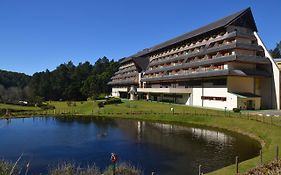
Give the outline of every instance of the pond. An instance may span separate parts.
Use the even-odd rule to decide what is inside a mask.
[[[260,147],[259,143],[245,136],[230,132],[195,126],[183,126],[140,121],[116,119],[95,118],[45,117],[34,117],[6,120],[0,120],[0,158],[15,161],[23,153],[21,163],[26,165],[30,161],[30,174],[46,173],[49,168],[66,161],[76,162],[81,165],[95,164],[102,169],[110,165],[110,153],[113,152],[118,154],[120,162],[129,162],[135,166],[143,170],[145,174],[151,174],[152,171],[162,175],[169,174],[198,174],[198,165],[202,165],[202,169],[204,173],[212,171],[234,163],[235,161],[235,156],[239,156],[240,161],[246,160],[258,156]]]

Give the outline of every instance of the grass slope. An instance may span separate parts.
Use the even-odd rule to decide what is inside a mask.
[[[0,109],[11,109],[16,110],[27,111],[38,110],[41,108],[29,106],[11,105],[13,104],[4,104],[0,103]]]

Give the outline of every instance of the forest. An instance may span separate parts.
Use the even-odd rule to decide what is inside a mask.
[[[120,63],[113,60],[109,60],[106,56],[98,59],[93,66],[88,62],[80,63],[76,66],[70,61],[66,63],[59,65],[55,70],[51,71],[47,70],[42,72],[35,73],[31,76],[20,73],[0,70],[0,102],[9,103],[16,103],[20,101],[27,101],[33,103],[49,100],[64,100],[62,101],[71,100],[86,100],[89,98],[94,98],[102,94],[110,94],[111,89],[107,84],[112,76],[117,70]]]

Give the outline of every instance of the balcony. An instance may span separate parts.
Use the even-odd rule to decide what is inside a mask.
[[[176,93],[183,94],[192,93],[192,89],[190,88],[139,88],[138,87],[137,92],[148,93],[169,93],[178,94]]]
[[[173,75],[167,75],[159,77],[152,77],[142,78],[141,81],[144,82],[168,82],[178,80],[176,81],[181,81],[186,79],[201,78],[210,77],[229,76],[244,76],[263,77],[270,77],[271,75],[267,72],[260,70],[246,70],[226,69],[222,69],[220,70],[213,70],[201,71],[192,73]]]
[[[138,81],[135,77],[135,79],[131,79],[117,80],[111,81],[106,84],[111,85],[138,85]]]
[[[170,58],[172,62],[174,58],[175,60],[175,57],[171,55],[182,53],[180,52],[187,52],[187,50],[189,54],[187,55],[190,55],[190,50],[195,49],[201,48],[205,46],[208,46],[217,42],[224,41],[235,37],[239,37],[252,39],[255,38],[253,34],[246,33],[240,32],[230,32],[232,33],[227,33],[221,36],[214,38],[208,39],[210,40],[205,40],[196,44],[190,45],[187,47],[182,47],[179,49],[163,54],[160,56],[155,57],[151,60],[150,66],[153,66],[165,63],[170,62]],[[163,57],[171,57],[167,59],[163,59]],[[156,59],[161,59],[157,61],[151,61],[154,60]],[[193,54],[200,53],[198,52],[193,52]],[[183,56],[181,55],[180,55],[178,56]],[[224,45],[226,45],[225,43]],[[179,57],[178,59],[180,59]]]
[[[112,91],[117,92],[127,92],[129,90],[126,88],[112,88]]]
[[[149,70],[144,73],[149,74],[157,73],[161,72],[175,70],[191,68],[202,66],[205,66],[213,64],[217,64],[221,63],[222,64],[226,62],[235,61],[250,63],[257,64],[269,64],[269,60],[264,57],[256,56],[252,56],[238,55],[234,54],[234,55],[225,56],[221,56],[206,60],[202,60],[194,62],[190,62],[179,65],[173,66],[166,66],[166,67]]]

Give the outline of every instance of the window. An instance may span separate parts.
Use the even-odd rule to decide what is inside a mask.
[[[219,97],[205,96],[201,96],[201,99],[204,100],[209,100],[222,101],[226,101],[226,97]]]

